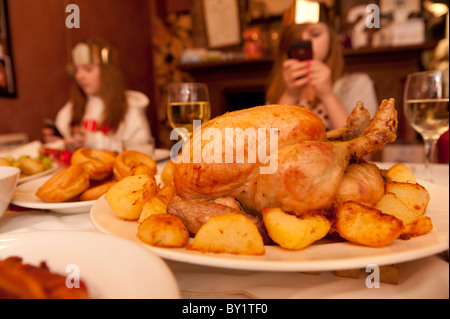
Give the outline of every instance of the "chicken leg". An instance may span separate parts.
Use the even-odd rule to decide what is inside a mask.
[[[349,141],[339,142],[332,142],[310,141],[301,142],[281,148],[275,153],[270,156],[278,156],[278,170],[273,174],[259,174],[256,178],[256,185],[254,202],[255,206],[249,208],[259,212],[266,207],[279,207],[286,211],[291,211],[298,215],[311,211],[321,210],[329,207],[333,204],[345,171],[351,159],[359,159],[367,155],[382,149],[386,143],[396,141],[397,115],[393,99],[383,101],[361,137]]]

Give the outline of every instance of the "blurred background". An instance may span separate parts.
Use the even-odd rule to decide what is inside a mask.
[[[0,135],[14,135],[25,140],[42,139],[41,132],[45,118],[54,118],[57,112],[67,101],[70,82],[66,69],[71,48],[77,42],[88,36],[99,36],[108,40],[119,52],[120,62],[128,88],[145,93],[150,99],[148,118],[158,147],[167,148],[173,144],[168,137],[171,129],[167,122],[165,97],[168,83],[194,81],[207,83],[211,97],[212,116],[235,110],[264,104],[269,75],[281,25],[282,14],[292,2],[287,0],[129,0],[0,0],[2,21],[0,25],[0,71],[4,74],[0,96]],[[412,161],[423,161],[420,137],[404,120],[402,108],[404,84],[408,73],[429,69],[448,69],[448,1],[428,0],[386,0],[368,1],[356,0],[342,1],[324,0],[332,15],[334,25],[339,34],[344,50],[346,72],[365,72],[374,80],[378,99],[395,97],[399,114],[399,138],[392,147],[392,156],[383,159],[394,161],[406,156]],[[80,28],[67,28],[66,20],[70,13],[65,10],[70,3],[79,6]],[[447,153],[440,156],[439,161],[448,163],[448,132],[442,138],[447,147]],[[368,4],[374,4],[375,11],[367,11]]]

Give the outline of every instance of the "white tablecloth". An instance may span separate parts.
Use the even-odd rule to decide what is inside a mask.
[[[366,288],[366,275],[362,272],[359,279],[344,278],[335,276],[332,272],[322,272],[318,274],[310,274],[294,272],[280,272],[246,271],[207,267],[171,261],[166,261],[176,277],[183,297],[188,298],[334,298],[449,298],[449,263],[439,256],[431,256],[425,258],[400,264],[400,275],[398,284],[380,283],[380,288]],[[57,230],[74,230],[97,231],[92,223],[88,212],[80,214],[68,215],[36,210],[8,210],[0,219],[0,235],[34,231]],[[434,172],[436,178],[435,182],[448,187],[449,165],[436,165]],[[419,178],[423,172],[423,165],[415,164],[409,164]],[[165,163],[161,163],[158,167],[159,173]],[[391,164],[378,164],[383,167]]]

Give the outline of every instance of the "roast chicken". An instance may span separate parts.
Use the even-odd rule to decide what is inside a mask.
[[[278,158],[278,169],[274,174],[260,175],[256,176],[255,206],[250,208],[259,212],[266,207],[279,207],[286,211],[291,211],[299,215],[312,211],[324,209],[331,206],[335,200],[345,172],[351,160],[356,160],[374,152],[381,150],[386,143],[395,141],[397,124],[396,117],[390,113],[395,113],[394,102],[385,101],[380,107],[362,136],[348,141],[338,142],[305,141],[280,148],[276,154]]]
[[[384,100],[360,136],[347,141],[328,141],[324,126],[319,117],[305,109],[294,106],[278,105],[262,106],[225,114],[210,121],[200,127],[202,139],[195,142],[196,131],[182,152],[190,153],[188,160],[180,161],[174,167],[174,183],[177,195],[186,200],[213,200],[220,197],[228,196],[237,200],[248,213],[257,214],[267,207],[279,207],[286,211],[299,215],[312,211],[323,210],[333,205],[339,198],[338,193],[345,173],[349,164],[356,163],[365,156],[382,149],[386,143],[395,141],[397,128],[397,115],[394,99]],[[244,163],[225,163],[211,162],[209,146],[218,144],[216,140],[213,144],[205,133],[207,128],[215,128],[224,134],[226,128],[275,128],[278,133],[278,148],[273,150],[266,149],[266,156],[262,156],[253,163],[248,160],[250,146],[259,143],[248,137],[241,139],[234,139],[233,156],[241,146],[246,150]],[[224,135],[220,142],[222,149],[221,158],[225,161],[226,144],[231,142]],[[260,168],[276,164],[276,170],[269,174],[261,174]],[[203,156],[194,162],[194,147],[200,147]]]
[[[276,130],[277,149],[303,141],[326,141],[326,129],[321,119],[312,112],[297,106],[271,105],[246,109],[225,114],[210,120],[194,132],[193,137],[184,144],[182,158],[175,160],[182,160],[175,166],[174,179],[175,187],[178,194],[185,199],[212,199],[245,190],[248,183],[254,182],[258,169],[270,153],[270,149],[265,152],[264,156],[258,156],[255,161],[249,160],[249,153],[255,154],[249,150],[258,147],[258,139],[256,135],[243,138],[244,133],[240,136],[230,137],[226,130],[239,130],[256,133],[259,128],[270,139],[270,129]],[[206,151],[211,142],[209,134],[214,131],[220,140],[214,142],[219,146],[214,149],[215,153]],[[244,153],[242,162],[236,160],[241,149]],[[231,155],[232,159],[227,161],[226,151],[228,146],[232,151],[227,155]],[[247,199],[253,200],[248,196],[239,196],[239,201]],[[246,207],[251,203],[241,203]]]

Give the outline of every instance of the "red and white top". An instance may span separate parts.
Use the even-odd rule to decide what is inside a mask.
[[[151,132],[146,115],[145,110],[149,103],[147,96],[140,92],[134,91],[126,91],[126,96],[129,107],[128,112],[116,132],[112,132],[110,128],[106,125],[99,127],[103,117],[104,105],[102,99],[96,96],[89,96],[87,102],[82,124],[86,134],[86,147],[98,149],[102,149],[111,150],[119,152],[123,151],[123,142],[132,140],[135,144],[146,144],[150,142],[151,138]],[[57,128],[63,136],[65,138],[71,137],[70,124],[72,116],[72,103],[68,102],[57,114],[55,122]]]

